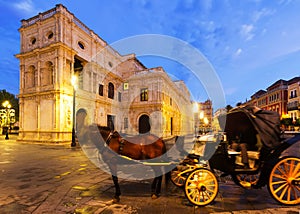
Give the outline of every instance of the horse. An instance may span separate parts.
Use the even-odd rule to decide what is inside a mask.
[[[112,132],[110,128],[108,127],[96,125],[91,125],[88,129],[88,137],[91,142],[95,145],[101,155],[103,161],[107,164],[112,175],[112,179],[115,187],[115,194],[113,198],[113,202],[119,202],[121,193],[117,175],[117,165],[123,163],[120,163],[122,158],[120,155],[128,157],[134,160],[150,160],[154,158],[159,158],[166,153],[166,146],[163,140],[155,135],[148,133],[130,137],[123,138],[117,131]],[[162,178],[162,174],[160,168],[156,167],[152,167],[155,173],[155,177],[152,182],[151,187],[151,198],[155,199],[159,197],[161,189]]]

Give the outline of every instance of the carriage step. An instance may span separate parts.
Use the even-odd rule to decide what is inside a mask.
[[[257,170],[256,166],[255,168],[237,168],[233,171],[238,172],[240,173],[241,172],[253,172]]]
[[[250,189],[252,185],[251,184],[250,182],[245,181],[241,181],[240,184],[241,186],[247,189]]]

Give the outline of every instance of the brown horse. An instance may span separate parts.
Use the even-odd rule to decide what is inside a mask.
[[[137,136],[124,138],[117,132],[111,132],[110,128],[96,125],[89,126],[88,136],[89,140],[96,146],[98,150],[101,155],[103,161],[107,164],[112,175],[112,177],[115,187],[115,191],[114,202],[119,202],[121,193],[117,175],[117,165],[124,163],[124,158],[119,155],[128,157],[135,160],[152,160],[150,159],[160,160],[160,158],[166,151],[166,147],[164,141],[160,138],[152,134],[145,134]],[[154,199],[158,197],[161,191],[162,175],[160,167],[152,167],[155,173],[155,177],[151,185],[151,197]]]

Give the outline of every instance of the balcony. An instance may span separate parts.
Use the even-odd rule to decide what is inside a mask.
[[[300,109],[300,103],[297,101],[293,101],[295,102],[289,102],[287,105],[287,110],[289,111],[296,110]]]

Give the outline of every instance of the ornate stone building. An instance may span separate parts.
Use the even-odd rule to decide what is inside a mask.
[[[289,80],[284,80],[280,79],[267,88],[267,90],[260,90],[251,96],[251,100],[250,100],[244,104],[252,104],[264,109],[278,112],[281,117],[291,118],[295,121],[299,116],[299,91],[300,91],[299,87],[300,77],[295,77]]]
[[[293,122],[297,122],[295,121],[300,118],[300,77],[295,77],[289,81],[288,90],[288,100],[287,107],[289,118],[291,118]]]
[[[16,56],[20,61],[20,125],[19,140],[34,142],[70,142],[74,118],[80,118],[80,112],[87,112],[86,124],[97,123],[101,125],[110,126],[118,131],[130,134],[144,133],[150,131],[160,136],[166,137],[185,134],[193,131],[193,122],[189,90],[182,81],[173,82],[161,67],[148,69],[132,54],[122,56],[66,9],[63,5],[59,4],[54,8],[22,22],[22,26],[19,30],[21,37],[21,51]],[[76,86],[72,86],[71,82],[72,76],[77,76]]]

